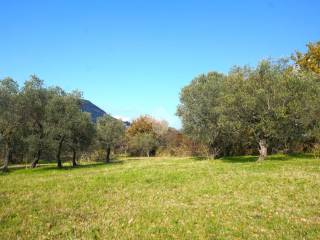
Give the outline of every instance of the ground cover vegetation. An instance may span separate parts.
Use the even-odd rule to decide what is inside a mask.
[[[319,161],[311,155],[273,155],[267,157],[267,161],[257,164],[255,156],[232,157],[224,157],[214,161],[201,158],[158,157],[150,158],[119,158],[109,164],[99,163],[83,163],[74,169],[71,162],[65,163],[64,168],[58,170],[54,164],[47,164],[31,170],[19,165],[12,166],[12,172],[0,175],[0,225],[1,239],[319,239],[320,233],[320,188]]]

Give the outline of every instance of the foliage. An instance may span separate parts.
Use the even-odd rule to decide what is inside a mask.
[[[25,82],[21,92],[22,103],[22,107],[24,114],[24,127],[25,141],[28,147],[28,153],[34,160],[32,166],[35,167],[44,151],[46,151],[48,142],[47,142],[45,126],[45,116],[46,108],[49,98],[47,90],[43,85],[43,81],[36,76],[32,75],[29,80]]]
[[[183,125],[182,131],[171,129],[166,121],[158,120],[146,115],[135,119],[130,126],[109,116],[104,116],[95,123],[95,117],[83,112],[89,102],[83,99],[80,92],[67,92],[58,87],[45,87],[43,80],[33,75],[25,82],[21,89],[13,79],[7,78],[0,81],[0,154],[4,156],[3,170],[8,170],[8,163],[32,163],[32,167],[36,167],[40,160],[55,159],[60,168],[64,159],[72,159],[72,163],[75,167],[82,154],[99,158],[103,149],[106,162],[110,161],[111,149],[114,154],[155,156],[164,155],[183,156],[198,155],[216,157],[260,153],[260,160],[265,159],[269,153],[283,152],[283,153],[311,151],[320,141],[320,107],[318,100],[320,96],[319,57],[320,43],[309,43],[307,53],[297,53],[293,58],[295,66],[287,59],[261,61],[256,67],[233,67],[228,74],[212,72],[198,76],[187,86],[182,89],[177,114],[181,118]],[[97,109],[99,114],[103,114],[103,110]]]
[[[307,46],[308,50],[307,53],[304,54],[300,52],[296,52],[296,53],[293,57],[293,59],[300,68],[311,71],[317,74],[320,74],[320,40],[319,42],[313,43],[309,43]]]
[[[181,93],[180,102],[177,113],[182,118],[184,132],[191,137],[207,145],[213,155],[244,154],[243,149],[250,150],[259,144],[260,159],[264,159],[267,154],[267,148],[277,151],[281,149],[291,149],[296,144],[302,144],[310,139],[319,121],[320,108],[318,103],[320,88],[319,81],[309,72],[293,70],[286,60],[281,60],[274,62],[265,59],[256,68],[238,67],[233,68],[227,76],[216,73],[201,76],[193,80],[190,85],[182,89]]]
[[[194,141],[181,132],[173,128],[168,128],[168,130],[164,136],[163,137],[163,144],[159,146],[159,150],[157,151],[157,155],[164,156],[208,156],[209,152],[207,147],[199,142],[198,141]]]
[[[165,121],[159,121],[149,116],[141,116],[134,120],[131,125],[126,132],[126,137],[128,144],[129,150],[132,155],[145,155],[149,156],[156,153],[157,147],[164,144],[164,137],[168,130],[168,123]]]
[[[151,153],[158,145],[159,144],[157,140],[152,133],[138,133],[131,137],[129,141],[129,146],[132,152],[138,153],[138,155],[144,155],[149,157]]]
[[[19,93],[19,88],[17,83],[13,79],[9,78],[6,78],[0,81],[0,138],[5,148],[5,157],[4,162],[3,171],[8,171],[8,164],[13,152],[15,143],[18,139],[21,134],[21,113],[20,115],[21,110],[20,105],[21,101]]]
[[[67,93],[60,88],[45,88],[41,79],[33,74],[28,81],[27,80],[21,90],[14,80],[7,78],[0,81],[0,133],[5,154],[4,169],[5,171],[9,162],[14,162],[32,159],[32,167],[36,166],[42,156],[50,156],[55,155],[58,166],[62,167],[61,155],[69,146],[73,152],[73,162],[76,166],[76,155],[77,151],[84,150],[89,147],[93,138],[95,131],[89,115],[81,111],[80,106],[81,94],[77,92]]]
[[[127,130],[127,135],[130,137],[134,136],[137,134],[144,133],[155,134],[155,132],[153,130],[152,121],[150,117],[148,116],[140,116],[140,117],[132,121],[132,123],[128,129]]]
[[[109,162],[110,152],[111,148],[113,148],[120,144],[123,139],[125,135],[125,127],[123,123],[121,121],[114,118],[108,115],[106,115],[97,119],[97,129],[98,141],[102,148],[106,150],[106,161]]]
[[[51,88],[50,91],[51,96],[46,107],[46,129],[48,134],[52,149],[56,152],[56,159],[58,167],[62,166],[61,158],[61,154],[67,142],[71,142],[75,141],[75,135],[81,126],[79,124],[79,117],[81,116],[80,103],[80,93],[76,92],[68,94],[59,88]],[[88,121],[90,120],[86,118]]]
[[[72,117],[73,121],[70,128],[70,135],[67,139],[68,146],[70,147],[73,152],[73,165],[76,166],[77,152],[80,151],[87,151],[93,141],[95,136],[95,128],[91,120],[89,113],[78,111],[76,111],[75,115]]]
[[[181,117],[183,124],[184,132],[192,138],[205,144],[209,147],[213,155],[213,156],[218,155],[223,144],[223,137],[224,133],[220,123],[220,101],[222,84],[224,80],[225,76],[216,72],[212,72],[207,75],[202,75],[194,79],[191,84],[182,89],[180,96],[180,104],[177,111],[177,115]]]

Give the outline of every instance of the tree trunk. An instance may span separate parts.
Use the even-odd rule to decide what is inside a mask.
[[[13,153],[11,149],[9,151],[8,164],[9,162],[13,163]]]
[[[147,150],[147,155],[148,159],[150,156],[150,152],[151,151]]]
[[[221,151],[219,148],[213,147],[212,152],[212,158],[214,161],[217,157],[218,158],[219,155]]]
[[[37,155],[34,161],[32,162],[31,167],[34,168],[36,167],[40,159],[41,155],[41,150],[38,150]]]
[[[11,147],[10,149],[9,144],[6,144],[6,149],[4,161],[2,169],[3,172],[8,172],[9,169],[8,168],[9,161],[11,153]]]
[[[32,168],[35,168],[39,162],[40,158],[41,158],[42,150],[42,139],[44,138],[43,127],[41,123],[37,122],[40,132],[40,134],[39,139],[38,139],[40,143],[38,143],[38,149],[36,158],[34,160],[31,165]]]
[[[110,162],[110,158],[111,148],[109,147],[107,147],[106,152],[106,163],[109,163]]]
[[[72,166],[75,167],[77,166],[76,157],[76,151],[73,147],[72,149],[73,153],[72,164]]]
[[[60,141],[58,147],[57,156],[56,154],[57,166],[58,168],[62,168],[62,163],[60,155],[61,155],[61,151],[64,139],[64,136]]]
[[[266,156],[267,158],[267,144],[266,139],[262,139],[260,140],[259,141],[259,153],[260,153],[258,161],[262,161],[265,160]]]

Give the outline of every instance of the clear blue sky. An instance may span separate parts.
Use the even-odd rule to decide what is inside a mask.
[[[128,1],[79,1],[64,0],[46,1],[29,1],[0,0],[0,78],[11,76],[21,84],[31,74],[35,73],[49,85],[58,85],[68,90],[77,89],[83,91],[85,97],[113,115],[134,118],[141,114],[150,114],[158,118],[166,118],[172,126],[178,127],[181,125],[175,114],[181,88],[187,84],[197,75],[214,70],[227,73],[231,66],[248,64],[255,65],[261,58],[289,56],[294,50],[305,50],[305,44],[310,41],[320,40],[320,0],[278,1],[195,1],[159,1]]]

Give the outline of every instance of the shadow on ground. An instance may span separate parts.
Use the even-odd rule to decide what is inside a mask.
[[[281,154],[275,154],[273,155],[269,155],[266,159],[265,161],[286,161],[296,159],[311,159],[312,157],[312,155],[308,154],[287,154],[289,155]],[[257,156],[233,156],[229,157],[224,157],[219,159],[224,162],[235,163],[242,163],[255,162],[257,161],[259,157]]]
[[[100,162],[85,164],[80,164],[75,167],[68,165],[61,167],[63,168],[58,168],[54,165],[50,165],[50,167],[43,167],[45,168],[41,169],[45,171],[54,169],[57,170],[69,170],[84,169],[93,168],[106,167],[114,165],[123,164],[123,161],[119,160],[115,160],[108,163]],[[38,168],[41,168],[41,164],[40,167]]]
[[[240,163],[253,162],[257,161],[258,157],[256,156],[231,156],[223,157],[215,159],[209,157],[203,156],[199,156],[197,157],[192,157],[192,160],[197,161],[202,161],[206,160],[215,161],[217,160],[230,163]]]
[[[196,161],[211,160],[209,157],[203,156],[195,156],[197,157],[192,157],[192,160]]]
[[[85,169],[95,168],[112,166],[115,165],[122,164],[125,162],[121,160],[114,160],[109,163],[99,162],[80,164],[74,167],[70,165],[66,165],[61,168],[57,168],[56,164],[52,164],[46,163],[40,164],[35,168],[34,169],[30,168],[30,165],[26,166],[27,165],[19,165],[9,166],[9,173],[12,172],[17,172],[21,171],[26,172],[43,172],[55,170],[62,171],[68,170]]]
[[[225,157],[218,159],[224,162],[233,163],[241,163],[256,162],[258,158],[257,156],[234,156],[230,157]]]

